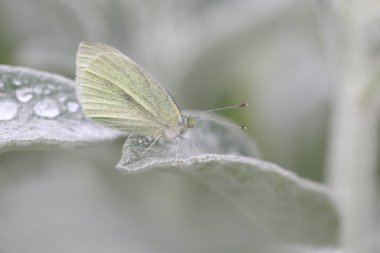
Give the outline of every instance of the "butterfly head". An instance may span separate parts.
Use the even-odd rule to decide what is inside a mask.
[[[168,138],[173,139],[178,136],[183,134],[188,128],[195,128],[199,118],[199,115],[193,114],[192,114],[188,116],[182,116],[182,121],[178,123],[178,125],[174,127],[167,127],[164,131],[163,135],[167,137]]]
[[[199,117],[198,115],[193,114],[189,116],[186,119],[185,123],[187,128],[194,128],[196,125],[198,121]]]

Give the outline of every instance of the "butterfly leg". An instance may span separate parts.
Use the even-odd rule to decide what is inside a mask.
[[[179,167],[178,156],[179,149],[181,141],[181,140],[178,136],[176,139],[177,143],[176,152],[175,151],[176,160],[175,158],[177,168]]]
[[[180,135],[181,138],[189,142],[190,145],[192,149],[195,154],[201,154],[200,148],[199,147],[197,143],[193,139],[189,137],[190,138],[186,138],[185,136]],[[194,151],[195,149],[195,153]]]
[[[162,135],[161,135],[157,136],[157,137],[153,142],[142,154],[144,154],[151,149],[156,142],[157,142],[160,137],[162,137]]]
[[[202,153],[200,148],[198,144],[195,139],[189,138],[189,141],[194,148],[195,146],[196,153],[199,155]]]

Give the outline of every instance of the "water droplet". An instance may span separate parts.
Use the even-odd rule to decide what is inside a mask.
[[[34,91],[34,92],[38,95],[42,94],[44,87],[44,85],[42,84],[37,84],[36,86],[35,84]]]
[[[43,117],[52,118],[57,116],[60,114],[60,110],[57,102],[51,99],[47,98],[40,101],[35,104],[33,109],[36,115]]]
[[[143,141],[140,139],[138,139],[138,143],[141,144]]]
[[[45,89],[43,92],[44,95],[47,95],[51,94],[52,91],[48,89]]]
[[[62,102],[66,101],[67,98],[66,95],[62,94],[61,93],[58,97],[58,101]]]
[[[18,105],[14,102],[10,100],[6,101],[0,101],[0,120],[10,120],[14,118],[17,114],[18,110]]]
[[[15,86],[20,86],[22,83],[20,80],[16,79],[15,80],[14,78],[13,83]]]
[[[69,102],[68,101],[67,106],[69,112],[74,112],[78,111],[79,107],[79,104],[75,102]]]
[[[33,97],[33,90],[30,88],[21,88],[17,90],[16,89],[15,95],[16,93],[16,96],[19,101],[24,103],[30,101]]]

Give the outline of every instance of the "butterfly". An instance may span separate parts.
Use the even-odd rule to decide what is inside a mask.
[[[145,135],[152,136],[156,138],[152,145],[161,137],[171,139],[175,139],[181,136],[187,129],[195,127],[198,121],[199,115],[193,114],[186,116],[182,115],[178,107],[169,93],[154,78],[135,62],[115,48],[101,43],[89,42],[80,42],[76,57],[76,76],[77,96],[86,115],[90,118],[105,125],[119,130],[132,132]],[[229,108],[246,106],[247,104],[242,105],[222,108],[216,110]]]

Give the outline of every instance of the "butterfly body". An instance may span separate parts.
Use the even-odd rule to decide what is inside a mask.
[[[174,139],[184,133],[186,129],[194,127],[197,119],[194,115],[182,116],[176,104],[168,92],[150,75],[139,65],[116,49],[105,44],[89,42],[82,42],[79,46],[76,59],[76,76],[77,94],[86,115],[94,120],[116,129],[124,131],[128,131],[151,136],[162,136],[170,139]]]

